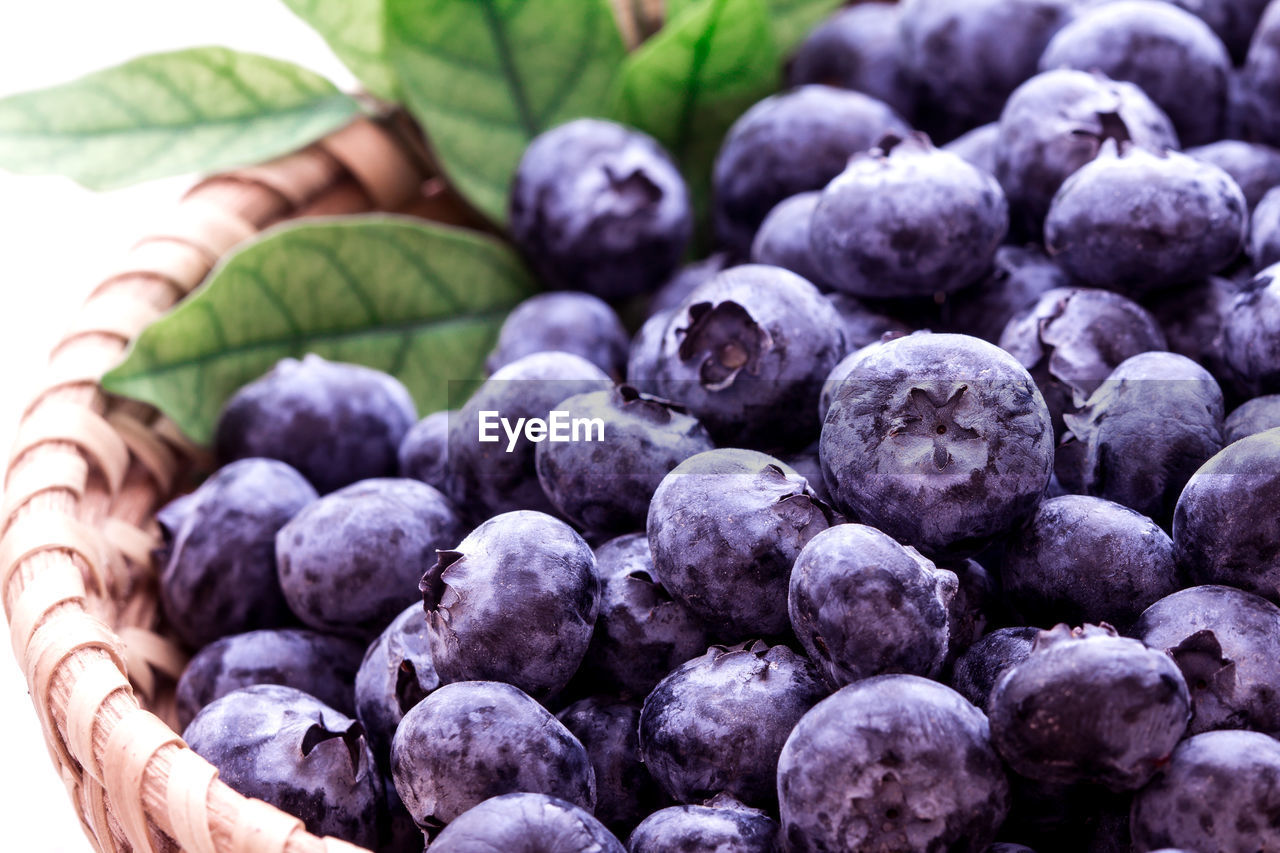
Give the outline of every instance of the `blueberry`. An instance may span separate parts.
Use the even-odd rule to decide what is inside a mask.
[[[1244,138],[1280,147],[1280,66],[1280,5],[1271,1],[1261,16],[1251,42],[1245,63],[1239,77],[1240,114]]]
[[[949,334],[917,334],[874,345],[837,391],[822,430],[820,452],[827,484],[839,509],[930,555],[975,553],[1032,511],[1046,488],[1052,470],[1053,432],[1048,410],[1030,375],[1005,352],[976,338]]]
[[[951,687],[984,712],[989,711],[988,702],[993,688],[1004,673],[1027,658],[1031,653],[1035,637],[1041,632],[1038,628],[1025,626],[996,629],[976,642],[955,661],[951,678]]]
[[[1007,97],[1017,86],[1035,73],[1037,61],[1053,34],[1070,19],[1072,0],[909,0],[903,3],[901,31],[902,47],[910,72],[923,84],[925,107],[946,117],[940,121],[943,130],[964,130],[997,118]]]
[[[830,852],[850,850],[905,851],[927,850],[982,851],[993,838],[1008,812],[1009,789],[1004,770],[991,744],[987,719],[980,711],[946,686],[912,675],[884,675],[853,683],[822,701],[803,717],[787,740],[779,761],[777,782],[783,835],[787,850]]]
[[[649,316],[635,334],[630,344],[626,372],[626,383],[645,394],[655,393],[657,386],[656,379],[663,338],[675,313],[674,309],[664,309]]]
[[[1172,539],[1149,518],[1109,500],[1079,495],[1068,495],[1043,501],[1029,520],[1011,536],[1000,575],[1008,601],[1027,622],[1035,624],[1073,623],[1102,620],[1126,628],[1152,603],[1178,588]]]
[[[644,394],[625,384],[609,391],[597,391],[571,397],[556,405],[569,422],[598,420],[602,425],[599,432],[590,432],[583,441],[544,442],[538,445],[535,455],[538,478],[554,506],[568,519],[590,531],[600,533],[619,533],[643,529],[651,497],[662,479],[684,459],[714,447],[705,427],[681,406]]]
[[[597,615],[600,583],[591,549],[569,525],[541,512],[519,511],[499,515],[480,525],[451,550],[440,550],[438,562],[425,573],[420,584],[427,613],[427,634],[435,667],[443,682],[485,679],[508,682],[542,700],[556,693],[569,681],[584,657]]]
[[[713,169],[714,222],[716,234],[729,250],[745,256],[759,224],[780,201],[802,192],[819,190],[844,169],[850,156],[869,149],[888,133],[904,135],[910,131],[906,122],[885,103],[862,93],[819,85],[807,85],[761,100],[734,123],[723,142]]]
[[[1280,654],[1280,608],[1258,596],[1226,586],[1193,586],[1158,600],[1144,611],[1131,633],[1147,645],[1168,652],[1180,667],[1191,691],[1193,716],[1188,732],[1194,734],[1215,729],[1245,728],[1280,735],[1280,709],[1274,700],[1280,693],[1280,674],[1274,665]]]
[[[1280,426],[1280,393],[1256,398],[1246,401],[1228,415],[1225,421],[1224,432],[1225,445],[1255,434]]]
[[[779,754],[795,723],[827,692],[811,662],[784,647],[756,641],[728,647],[713,646],[706,654],[685,663],[660,682],[645,700],[640,718],[639,737],[641,759],[666,792],[681,803],[695,803],[724,792],[751,806],[769,809],[776,797],[775,781]]]
[[[1167,525],[1181,490],[1200,465],[1222,448],[1223,395],[1215,380],[1204,368],[1184,356],[1163,352],[1150,352],[1132,356],[1120,364],[1077,412],[1063,417],[1068,428],[1059,446],[1055,466],[1059,480],[1071,491],[1110,499]]]
[[[826,294],[827,299],[835,308],[844,328],[846,339],[846,349],[851,352],[878,341],[886,335],[895,337],[908,334],[913,330],[902,322],[844,293],[834,292]]]
[[[949,633],[948,608],[958,589],[956,574],[939,569],[912,548],[904,547],[876,529],[859,524],[845,524],[834,526],[812,538],[797,558],[791,574],[788,603],[791,624],[802,647],[834,689],[866,677],[891,672],[905,672],[933,677],[939,675],[947,654]]]
[[[1252,211],[1268,190],[1280,184],[1280,150],[1266,145],[1231,139],[1225,139],[1205,145],[1187,149],[1185,153],[1203,162],[1209,163],[1227,172],[1242,190],[1248,207]]]
[[[280,685],[258,685],[232,691],[204,708],[186,728],[182,736],[187,745],[217,768],[219,778],[241,794],[266,801],[300,818],[311,833],[334,836],[366,848],[375,844],[380,793],[377,772],[359,724],[304,692]]]
[[[656,291],[650,301],[648,309],[651,315],[675,309],[693,289],[706,282],[733,265],[727,252],[716,252],[703,259],[689,263],[682,267]]]
[[[1052,37],[1039,60],[1040,69],[1072,68],[1084,71],[1098,71],[1114,79],[1128,81],[1140,87],[1170,117],[1181,141],[1187,145],[1201,145],[1220,138],[1226,120],[1228,76],[1233,64],[1224,44],[1204,21],[1170,3],[1153,0],[1117,0],[1086,9]]]
[[[615,833],[622,836],[631,830],[646,816],[669,802],[640,760],[638,734],[641,706],[637,703],[622,702],[599,696],[579,700],[555,715],[583,745],[589,756],[596,780],[597,800],[594,815]]]
[[[401,443],[398,454],[400,476],[420,481],[441,490],[446,489],[448,466],[448,435],[450,419],[457,416],[457,411],[443,410],[427,416],[410,429]]]
[[[1057,263],[1037,248],[1005,245],[997,249],[991,271],[978,282],[948,295],[945,306],[946,318],[942,330],[975,336],[993,343],[997,342],[1007,322],[1019,313],[1032,307],[1042,295],[1052,289],[1070,286],[1073,282],[1069,274]]]
[[[675,600],[656,580],[647,535],[631,533],[609,541],[597,547],[595,554],[602,585],[599,612],[582,671],[601,687],[619,690],[632,697],[644,697],[664,677],[681,664],[705,652],[710,642],[706,625],[683,604]]]
[[[197,648],[226,635],[296,624],[276,577],[275,535],[292,517],[317,498],[316,492],[299,473],[284,463],[268,459],[244,459],[227,465],[203,483],[197,491],[163,511],[168,543],[157,555],[161,560],[159,583],[160,601],[168,624],[184,643]]]
[[[721,794],[702,805],[682,805],[659,810],[648,816],[631,834],[628,844],[629,853],[769,853],[780,853],[778,825],[766,812],[745,806],[728,795]]]
[[[362,651],[359,645],[348,640],[301,629],[264,629],[221,638],[207,645],[191,659],[178,682],[176,690],[177,717],[180,725],[186,726],[201,708],[234,690],[258,684],[278,684],[301,690],[345,715],[354,716],[353,683]]]
[[[1080,71],[1061,69],[1039,74],[1020,86],[1009,98],[1000,117],[1000,135],[997,144],[996,174],[1009,201],[1014,231],[1028,237],[1038,237],[1053,198],[1065,179],[1096,156],[1104,140],[1111,138],[1129,138],[1137,145],[1160,151],[1180,146],[1169,118],[1135,85]]]
[[[942,150],[955,154],[973,166],[994,176],[996,168],[996,152],[1000,134],[998,121],[993,121],[969,131],[942,146]]]
[[[1274,510],[1275,495],[1280,491],[1280,429],[1272,429],[1233,442],[1209,460],[1193,475],[1181,494],[1175,510],[1172,530],[1176,557],[1188,581],[1198,584],[1223,584],[1252,592],[1280,604],[1280,514]]]
[[[1112,628],[1088,625],[1074,630],[1061,625],[1037,635],[1030,656],[1004,673],[993,690],[989,702],[992,738],[1002,757],[1014,771],[1035,780],[1058,783],[1092,782],[1116,791],[1136,790],[1144,785],[1168,759],[1190,720],[1190,696],[1181,673],[1170,657],[1133,639],[1118,637]]]
[[[815,408],[822,381],[847,350],[843,329],[835,309],[812,284],[791,272],[776,267],[749,265],[732,268],[692,291],[672,317],[663,336],[655,381],[657,395],[684,404],[705,426],[717,444],[772,449],[791,449],[811,443],[817,428]]]
[[[1134,843],[1139,850],[1176,846],[1191,850],[1254,851],[1272,850],[1280,844],[1280,826],[1273,817],[1280,808],[1280,742],[1257,732],[1223,731],[1198,734],[1179,745],[1167,767],[1134,801],[1131,818]]]
[[[1017,843],[1011,843],[999,842],[990,845],[986,848],[985,853],[1036,853],[1033,849]]]
[[[1255,270],[1261,270],[1280,262],[1280,181],[1277,181],[1277,186],[1266,194],[1253,211],[1249,244],[1249,254]]]
[[[1223,357],[1232,373],[1232,378],[1239,386],[1255,395],[1280,392],[1280,262],[1262,271],[1236,295],[1223,318],[1222,339]]]
[[[1221,331],[1226,312],[1239,289],[1232,280],[1217,276],[1210,276],[1183,286],[1158,292],[1144,300],[1144,306],[1156,319],[1165,335],[1169,351],[1177,353],[1198,362],[1220,381],[1230,377],[1222,348]]]
[[[812,253],[825,278],[837,289],[862,297],[898,298],[953,291],[973,283],[986,272],[1008,228],[1008,212],[1004,195],[996,179],[951,153],[935,149],[921,133],[904,138],[886,136],[875,150],[851,158],[847,169],[827,185],[813,214],[811,228]]]
[[[419,827],[430,835],[487,798],[520,791],[562,798],[590,812],[596,803],[596,784],[591,764],[585,747],[541,705],[514,686],[489,681],[468,681],[444,685],[408,711],[397,728],[392,748],[392,773],[398,793]]]
[[[521,434],[510,453],[508,436],[496,419],[505,418],[513,428],[520,419],[547,418],[557,404],[574,395],[613,387],[606,373],[586,360],[570,353],[547,352],[531,354],[499,369],[470,398],[451,421],[449,432],[449,467],[446,494],[474,520],[482,520],[498,513],[524,509],[552,512],[553,507],[537,479],[535,463],[536,444]],[[480,442],[483,412],[496,413],[485,416],[492,441]]]
[[[526,299],[512,310],[502,325],[496,346],[487,359],[486,366],[490,373],[525,356],[539,352],[554,351],[568,352],[586,359],[613,377],[620,377],[625,366],[629,337],[616,312],[604,301],[588,293],[575,292],[542,293]]]
[[[292,610],[310,627],[369,640],[389,624],[416,596],[416,583],[439,549],[452,547],[466,531],[449,501],[436,489],[418,481],[405,479],[374,479],[353,484],[319,499],[297,514],[276,536],[276,555],[281,586]]]
[[[655,289],[676,267],[692,234],[692,210],[688,190],[674,162],[655,140],[639,131],[598,119],[577,119],[544,132],[529,144],[515,173],[510,197],[510,235],[540,277],[555,288],[583,290],[612,301]]]
[[[1044,227],[1047,251],[1074,277],[1085,284],[1137,296],[1175,284],[1196,280],[1225,268],[1239,253],[1247,236],[1248,214],[1243,194],[1225,171],[1177,152],[1154,153],[1126,143],[1107,142],[1097,157],[1067,178],[1053,199]]]
[[[416,603],[403,610],[366,650],[354,680],[356,715],[361,723],[373,754],[386,773],[389,769],[391,745],[396,728],[406,712],[439,686],[439,678],[435,671],[426,632],[425,614],[421,605]]]
[[[908,116],[915,111],[916,85],[907,70],[898,37],[901,5],[884,2],[869,2],[835,12],[811,32],[789,60],[787,71],[787,85],[794,87],[810,84],[823,84],[862,92],[885,102],[901,115]]]
[[[1225,44],[1236,63],[1244,59],[1249,46],[1250,40],[1269,0],[1219,0],[1215,3],[1202,0],[1171,0],[1174,4],[1191,12],[1206,22]]]
[[[517,792],[494,797],[480,803],[462,814],[431,843],[432,853],[534,853],[625,853],[625,848],[591,813],[566,800],[538,793]]]
[[[1096,390],[1123,360],[1143,352],[1166,349],[1166,339],[1154,317],[1135,302],[1113,292],[1083,288],[1063,288],[1048,291],[1030,308],[1011,319],[1000,336],[999,345],[1031,373],[1043,394],[1058,433],[1064,429],[1062,414],[1069,412]]]
[[[671,472],[658,487],[650,507],[647,528],[656,579],[674,597],[707,622],[715,637],[722,639],[747,636],[777,636],[788,630],[787,595],[792,564],[807,542],[833,523],[833,516],[800,475],[773,457],[745,449],[717,449],[691,457]]]
[[[751,245],[750,258],[752,263],[775,266],[790,270],[818,286],[827,289],[822,271],[818,267],[812,251],[810,238],[812,214],[821,196],[820,191],[808,191],[785,199],[773,208],[761,224]]]
[[[220,415],[214,440],[216,456],[221,464],[248,457],[264,457],[283,460],[304,475],[323,494],[360,480],[395,475],[397,468],[397,449],[417,417],[412,399],[402,384],[386,374],[359,365],[331,362],[311,353],[300,360],[284,358],[270,372],[236,391]]]

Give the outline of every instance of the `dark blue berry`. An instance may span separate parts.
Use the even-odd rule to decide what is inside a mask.
[[[514,361],[537,352],[560,351],[580,356],[615,378],[621,378],[630,339],[615,311],[601,299],[588,293],[564,292],[540,294],[527,299],[514,308],[502,324],[497,343],[485,363],[490,373]]]
[[[907,123],[886,104],[862,93],[819,85],[806,85],[760,101],[735,122],[727,134],[714,165],[713,184],[715,234],[732,251],[745,256],[760,223],[778,203],[799,193],[820,189],[843,170],[850,156],[869,149],[888,133],[903,135],[910,131]]]
[[[1031,654],[1000,677],[989,700],[992,739],[998,751],[1015,772],[1036,780],[1057,783],[1090,782],[1118,791],[1142,788],[1167,760],[1186,730],[1190,715],[1190,697],[1183,676],[1171,658],[1134,640],[1120,637],[1108,626],[1072,629],[1061,625],[1037,635]]]
[[[1031,512],[1045,490],[1052,470],[1053,432],[1048,410],[1030,375],[1007,353],[974,337],[946,334],[917,334],[873,345],[837,390],[822,430],[820,452],[827,483],[839,509],[930,555],[975,553]]]
[[[595,777],[585,748],[559,721],[529,696],[511,685],[485,681],[469,681],[444,685],[407,712],[397,728],[392,748],[392,773],[398,793],[418,826],[431,835],[471,808],[492,797],[514,792],[538,793],[564,799],[589,811],[596,805]]]
[[[440,550],[454,546],[466,531],[449,501],[437,489],[412,479],[374,479],[353,484],[313,502],[286,524],[276,536],[276,554],[281,587],[293,611],[311,628],[370,640],[386,627],[403,609],[417,598],[417,582]]]
[[[395,475],[397,468],[397,453],[400,443],[417,418],[414,404],[404,386],[392,377],[363,366],[332,362],[313,354],[299,360],[284,358],[269,373],[240,389],[227,404],[220,417],[214,441],[216,454],[220,464],[252,456],[283,460],[304,475],[323,494],[360,480]]]
[[[840,524],[817,535],[801,551],[792,570],[788,606],[792,627],[803,648],[833,688],[881,673],[903,672],[935,677],[940,673],[948,651],[949,629],[948,609],[959,585],[954,573],[939,569],[913,549],[904,547],[880,531],[860,524]]]
[[[1204,21],[1172,4],[1150,0],[1115,0],[1087,8],[1052,37],[1040,58],[1040,69],[1072,68],[1084,71],[1095,71],[1137,85],[1170,116],[1183,145],[1201,145],[1220,138],[1225,124],[1228,78],[1233,64],[1224,44]]]
[[[1113,501],[1079,495],[1068,495],[1043,501],[1032,516],[1010,537],[1001,571],[1002,586],[1010,604],[1027,623],[1045,625],[1066,622],[1103,621],[1127,628],[1147,606],[1179,587],[1171,538],[1150,519]]]
[[[818,499],[803,477],[773,457],[750,450],[717,449],[691,457],[671,472],[657,489],[650,507],[647,530],[657,580],[674,597],[703,619],[717,639],[781,635],[789,626],[786,601],[792,564],[806,543],[834,521],[829,508]]]
[[[601,426],[595,433],[588,423],[581,440],[539,443],[535,454],[536,468],[544,491],[561,515],[595,533],[622,533],[643,529],[651,497],[663,478],[683,460],[715,446],[703,425],[680,405],[644,394],[625,384],[608,391],[597,391],[571,397],[556,405],[568,422],[598,420]]]
[[[705,426],[717,444],[768,449],[794,449],[812,442],[817,428],[815,407],[823,378],[847,351],[844,331],[834,308],[811,283],[784,269],[760,265],[734,267],[692,291],[670,319],[662,339],[654,385],[658,395],[685,405]]]
[[[1280,654],[1280,608],[1256,595],[1228,587],[1208,585],[1188,588],[1159,600],[1146,609],[1130,633],[1149,646],[1166,651],[1174,658],[1184,675],[1191,692],[1194,713],[1188,732],[1194,734],[1214,729],[1247,728],[1274,735],[1280,732],[1280,709],[1274,700],[1280,693],[1280,674],[1274,664]]]
[[[480,525],[453,548],[439,551],[438,561],[423,575],[420,586],[427,613],[427,634],[435,668],[443,682],[490,680],[508,682],[542,700],[556,693],[567,684],[584,657],[597,615],[600,585],[592,550],[569,525],[543,513],[519,511],[499,515]]]
[[[630,834],[629,853],[769,853],[780,852],[778,824],[763,811],[745,806],[730,796],[721,794],[701,805],[684,805],[667,808],[652,813]]]
[[[886,675],[855,682],[819,703],[800,720],[784,746],[778,766],[778,790],[783,837],[787,850],[829,853],[851,850],[944,850],[980,852],[994,838],[1009,809],[1009,787],[1004,770],[990,740],[988,722],[983,713],[946,686],[912,675]]]
[[[511,191],[509,228],[512,238],[538,274],[552,287],[587,291],[605,299],[616,300],[653,290],[676,268],[693,231],[689,192],[674,162],[655,140],[640,132],[611,122],[595,119],[577,119],[542,133],[527,147],[515,174]]]
[[[219,778],[241,794],[266,801],[300,818],[311,833],[333,836],[367,848],[377,841],[377,817],[380,797],[378,773],[359,724],[311,696],[293,688],[277,685],[259,685],[232,691],[204,708],[185,729],[182,736],[187,745],[217,768]]]
[[[1053,198],[1045,223],[1045,242],[1048,252],[1070,275],[1085,284],[1137,296],[1176,284],[1195,281],[1225,268],[1243,249],[1248,227],[1248,212],[1243,194],[1227,173],[1217,167],[1173,151],[1154,153],[1128,143],[1107,143],[1096,158],[1068,177]]]
[[[160,599],[168,624],[185,643],[197,648],[226,635],[296,624],[277,577],[275,543],[278,530],[318,497],[315,491],[299,473],[281,461],[254,458],[240,460],[223,467],[190,496],[181,498],[163,512],[167,543],[158,553],[160,563]]]
[[[777,796],[775,783],[779,753],[796,722],[828,692],[809,661],[786,648],[757,641],[729,647],[713,646],[705,655],[683,664],[655,687],[645,700],[640,718],[639,738],[641,759],[666,792],[681,803],[696,803],[720,793],[728,793],[748,805],[769,809]]]
[[[922,134],[903,139],[891,136],[880,141],[877,148],[851,159],[847,169],[826,186],[812,215],[811,234],[812,254],[825,279],[835,288],[860,297],[899,298],[954,291],[973,283],[986,272],[1008,228],[1008,211],[1003,192],[993,176],[972,166],[954,154],[935,149]]]
[[[232,691],[257,684],[278,684],[301,690],[345,715],[354,716],[353,684],[362,652],[359,645],[345,639],[300,629],[265,629],[221,638],[206,646],[191,659],[178,682],[176,692],[178,722],[185,727],[202,707]]]
[[[1181,743],[1162,772],[1135,799],[1130,817],[1135,848],[1142,850],[1176,846],[1186,850],[1267,851],[1280,846],[1280,824],[1274,817],[1280,809],[1280,743],[1270,737],[1254,732],[1224,731],[1199,734]]]
[[[1181,490],[1199,467],[1222,447],[1223,395],[1217,383],[1205,369],[1186,357],[1166,352],[1147,352],[1125,359],[1075,413],[1063,416],[1067,429],[1057,451],[1055,467],[1060,482],[1069,490],[1118,502],[1167,525]]]

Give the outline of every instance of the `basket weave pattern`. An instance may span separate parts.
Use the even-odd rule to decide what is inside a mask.
[[[43,388],[25,409],[5,478],[0,514],[0,585],[15,654],[25,674],[54,761],[93,844],[101,851],[191,850],[263,853],[359,850],[348,843],[308,835],[300,821],[260,801],[244,798],[216,779],[218,771],[186,747],[173,729],[173,684],[187,660],[175,643],[157,632],[156,572],[149,553],[159,540],[152,513],[176,491],[187,472],[208,462],[168,421],[148,406],[107,396],[97,387],[100,376],[118,362],[129,340],[201,281],[227,251],[269,226],[291,218],[386,210],[457,221],[457,212],[422,192],[430,167],[403,120],[360,120],[303,150],[267,164],[208,178],[189,191],[159,230],[132,247],[122,268],[96,287],[51,356]]]

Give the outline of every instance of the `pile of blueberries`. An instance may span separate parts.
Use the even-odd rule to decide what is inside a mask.
[[[233,396],[217,427],[218,472],[162,509],[161,596],[169,628],[196,652],[176,691],[186,740],[232,787],[297,814],[311,830],[380,850],[440,853],[767,853],[771,851],[1157,851],[1245,853],[1280,847],[1280,0],[912,0],[844,8],[815,30],[787,63],[790,88],[755,105],[732,127],[715,161],[711,217],[716,253],[685,265],[695,225],[689,193],[671,158],[648,136],[601,120],[579,120],[548,131],[528,148],[511,191],[511,237],[550,291],[512,311],[488,360],[489,377],[470,398],[419,422],[405,387],[375,370],[316,358],[287,359]],[[554,441],[532,431],[481,441],[484,418],[546,419],[555,411],[604,424],[602,440]],[[641,311],[635,335],[618,317]]]

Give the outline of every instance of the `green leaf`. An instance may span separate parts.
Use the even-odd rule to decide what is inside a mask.
[[[775,41],[781,54],[786,55],[806,37],[810,31],[842,5],[843,0],[765,0],[771,17]]]
[[[766,10],[770,18],[776,46],[781,54],[788,54],[797,45],[821,22],[843,4],[844,0],[765,0]],[[667,0],[667,21],[674,21],[681,14],[706,0]]]
[[[146,56],[48,89],[20,94],[0,100],[0,167],[21,174],[63,174],[92,189],[109,189],[149,179],[198,171],[212,171],[259,162],[294,150],[347,123],[358,111],[358,104],[318,75],[287,62],[214,46]]]
[[[280,359],[314,352],[330,359],[364,364],[388,372],[405,382],[422,413],[447,407],[450,393],[467,393],[483,374],[483,362],[509,309],[537,289],[513,251],[490,237],[406,218],[368,216],[291,225],[270,232],[226,259],[205,286],[141,333],[122,362],[102,379],[104,390],[154,404],[195,441],[208,443],[224,403],[240,387],[264,373]]]
[[[509,183],[528,143],[542,131],[576,117],[605,114],[615,74],[626,53],[608,0],[387,0],[388,52],[409,108],[424,129],[440,165],[456,189],[492,221],[505,223]]]
[[[333,51],[361,82],[370,93],[386,101],[398,101],[399,95],[395,76],[386,58],[385,41],[384,0],[283,0],[286,6],[321,35]]]
[[[768,14],[761,0],[704,0],[686,10],[628,58],[620,78],[615,109],[616,118],[645,131],[659,140],[680,164],[699,212],[704,211],[709,197],[711,167],[726,130],[743,111],[776,89],[779,73],[779,57],[774,45]]]
[[[689,9],[705,3],[706,0],[667,0],[665,5],[666,21],[668,24],[675,21],[678,17]]]

